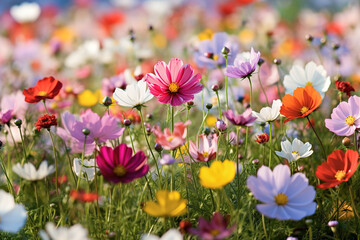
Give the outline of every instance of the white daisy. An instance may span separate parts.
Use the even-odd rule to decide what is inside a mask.
[[[37,171],[35,167],[32,163],[25,163],[22,167],[18,162],[17,164],[13,166],[12,170],[18,175],[22,178],[23,178],[30,181],[35,181],[40,180],[55,172],[55,168],[54,165],[52,165],[48,166],[48,162],[47,161],[43,161],[40,165]]]
[[[95,173],[95,160],[93,159],[89,159],[91,160],[85,160],[83,161],[83,165],[81,177],[90,181],[91,181],[94,179]],[[77,158],[76,157],[73,161],[73,169],[76,175],[78,176],[80,175],[81,163],[81,159]],[[83,175],[87,174],[86,175],[86,176]]]
[[[150,234],[146,234],[142,235],[141,240],[183,240],[183,237],[181,233],[176,229],[171,229],[167,231],[161,238],[157,236]]]
[[[42,230],[39,233],[40,236],[42,240],[69,240],[67,239],[76,240],[88,240],[88,233],[87,229],[83,228],[82,225],[78,224],[74,225],[69,228],[65,227],[61,227],[57,228],[56,227],[53,222],[48,222],[45,227],[46,231]]]
[[[280,109],[282,105],[282,103],[280,99],[276,99],[278,100],[273,100],[272,105],[272,107],[265,107],[261,109],[259,113],[252,111],[252,115],[255,117],[257,117],[257,121],[262,122],[271,122],[277,119],[280,114]]]
[[[41,9],[39,5],[35,2],[30,3],[26,2],[21,3],[23,4],[12,6],[10,10],[10,14],[14,19],[16,22],[20,23],[33,22],[37,20],[40,15],[41,11]]]
[[[277,155],[286,159],[290,162],[295,161],[301,158],[305,158],[310,156],[313,152],[314,151],[310,150],[313,146],[308,142],[305,143],[305,144],[301,141],[299,139],[295,138],[292,143],[288,140],[282,141],[281,144],[282,151],[274,151]]]
[[[302,66],[294,65],[291,69],[289,75],[286,75],[284,79],[284,86],[286,90],[286,94],[293,94],[293,91],[298,87],[304,87],[308,85],[313,86],[315,90],[319,92],[323,98],[331,83],[330,78],[322,65],[317,65],[312,61],[306,64],[305,68],[301,67]]]
[[[0,231],[4,231],[14,233],[18,232],[25,224],[27,216],[26,211],[23,205],[19,204],[16,204],[12,195],[0,189]]]
[[[140,106],[151,100],[154,96],[152,95],[147,87],[147,83],[143,80],[141,80],[133,84],[127,86],[125,90],[119,89],[121,88],[116,88],[115,93],[114,91],[113,97],[117,102],[120,106],[126,107],[130,107],[134,108],[135,107]]]

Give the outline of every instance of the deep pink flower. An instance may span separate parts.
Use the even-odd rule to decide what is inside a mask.
[[[149,166],[147,163],[147,158],[143,151],[139,151],[134,155],[132,155],[132,148],[128,147],[123,143],[113,149],[110,147],[105,146],[101,147],[98,155],[96,159],[99,168],[101,172],[105,179],[116,184],[120,182],[127,183],[133,181],[134,179],[143,177],[149,170]]]
[[[161,61],[156,64],[154,68],[155,75],[151,73],[148,73],[145,78],[150,90],[150,93],[157,97],[158,101],[162,103],[169,104],[172,106],[177,106],[194,99],[194,95],[202,90],[202,85],[200,82],[201,78],[201,74],[194,74],[194,70],[190,65],[186,64],[184,65],[180,59],[172,58],[167,66],[165,62]]]
[[[218,138],[215,133],[212,139],[213,140],[209,140],[206,135],[199,135],[199,147],[198,147],[191,141],[190,140],[189,147],[189,152],[192,158],[195,160],[202,162],[207,162],[212,160],[216,157],[217,147],[217,142]]]
[[[164,129],[164,132],[162,132],[160,127],[156,125],[153,130],[153,132],[156,137],[156,143],[161,144],[164,149],[169,150],[173,150],[179,147],[185,143],[186,139],[187,132],[186,127],[191,124],[191,121],[188,121],[184,123],[183,122],[179,122],[175,123],[174,128],[174,130],[172,134],[168,128]]]
[[[255,121],[257,118],[252,116],[252,112],[251,108],[247,108],[242,114],[236,114],[231,110],[226,111],[228,112],[223,112],[223,113],[230,122],[235,125],[240,126],[252,126]]]

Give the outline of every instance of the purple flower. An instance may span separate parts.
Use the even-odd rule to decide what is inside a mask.
[[[316,210],[316,204],[314,200],[316,192],[313,186],[309,185],[308,180],[303,173],[297,173],[290,177],[290,170],[288,166],[279,164],[271,171],[270,167],[262,166],[257,173],[257,177],[253,176],[249,176],[247,180],[247,186],[251,191],[255,198],[263,203],[256,206],[258,211],[262,214],[270,218],[275,218],[279,220],[299,220],[307,216],[314,214]]]
[[[227,226],[229,222],[229,218],[224,218],[219,212],[215,212],[210,222],[206,221],[205,219],[201,217],[199,218],[198,229],[192,228],[189,229],[189,233],[199,236],[201,239],[212,240],[218,240],[222,239],[227,238],[232,234],[236,227],[236,223],[228,229]]]
[[[219,66],[224,67],[226,66],[226,61],[222,54],[222,50],[224,46],[225,46],[231,50],[228,56],[228,64],[232,64],[238,50],[238,45],[233,42],[229,41],[229,35],[224,32],[220,32],[213,35],[212,39],[206,39],[200,42],[197,50],[194,54],[194,58],[196,63],[199,67],[205,67],[208,69],[215,69]]]
[[[6,95],[3,96],[1,100],[0,107],[0,122],[4,124],[8,123],[13,117],[15,118],[19,118],[24,119],[25,117],[25,113],[28,107],[28,103],[24,100],[25,98],[21,91],[12,94]]]
[[[340,136],[349,136],[353,134],[357,128],[360,128],[360,97],[356,96],[351,96],[347,102],[341,102],[337,107],[332,110],[331,119],[325,119],[325,126],[331,131]]]
[[[228,66],[225,71],[225,75],[232,78],[243,78],[250,77],[251,75],[255,70],[257,66],[258,62],[260,58],[260,52],[255,52],[253,48],[251,48],[251,52],[245,52],[236,56],[233,66]]]
[[[226,112],[223,112],[223,113],[230,122],[235,125],[240,126],[252,126],[257,118],[252,116],[252,112],[251,108],[247,108],[242,114],[234,114],[234,113],[231,109]]]
[[[328,224],[329,227],[335,227],[339,224],[338,221],[334,220],[333,221],[329,221]]]
[[[102,81],[102,95],[105,96],[112,96],[116,88],[125,89],[127,85],[126,80],[123,73],[109,78],[104,78]]]
[[[228,128],[227,127],[226,123],[222,120],[218,120],[215,124],[216,128],[220,131],[224,131]]]
[[[175,159],[169,154],[164,154],[160,160],[159,161],[161,165],[172,165],[175,161],[177,159]]]
[[[101,147],[98,155],[96,159],[99,168],[101,172],[105,179],[116,184],[120,182],[125,183],[131,182],[135,179],[143,177],[149,170],[149,166],[147,163],[147,158],[143,151],[139,151],[134,155],[132,155],[132,148],[126,146],[126,144],[121,144],[113,149],[110,147],[105,146]]]

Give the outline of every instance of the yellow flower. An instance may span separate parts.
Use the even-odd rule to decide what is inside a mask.
[[[168,192],[170,191],[164,190],[158,190],[160,191],[156,192],[157,203],[152,201],[147,201],[144,206],[143,210],[150,215],[156,217],[174,217],[179,216],[187,212],[187,200],[183,199],[181,199],[180,193],[176,191]]]
[[[216,116],[212,115],[208,115],[208,117],[206,119],[206,125],[209,127],[214,127],[216,123],[217,119]]]
[[[239,32],[238,37],[241,43],[245,44],[249,44],[254,40],[255,36],[254,32],[251,30],[247,28],[246,28]]]
[[[87,107],[91,107],[95,105],[101,101],[101,92],[102,91],[98,90],[94,92],[93,92],[89,90],[84,90],[83,92],[78,95],[78,103],[82,106]]]
[[[210,29],[205,29],[204,31],[198,34],[198,37],[200,41],[202,41],[206,39],[212,39],[214,32]]]
[[[188,142],[186,143],[179,148],[180,150],[181,151],[176,151],[176,154],[175,159],[182,159],[181,157],[181,153],[184,158],[187,154],[188,156],[188,152],[189,144]]]
[[[74,38],[75,38],[76,34],[71,28],[67,27],[63,27],[56,29],[53,33],[53,37],[62,42],[63,43],[69,43],[73,42]]]
[[[152,39],[154,44],[157,48],[165,48],[167,45],[167,40],[165,36],[161,34],[155,34]]]
[[[225,162],[218,161],[214,161],[209,168],[205,166],[201,167],[199,176],[201,185],[204,187],[214,189],[218,189],[223,187],[234,179],[236,171],[235,163],[231,161],[227,160],[223,161]]]

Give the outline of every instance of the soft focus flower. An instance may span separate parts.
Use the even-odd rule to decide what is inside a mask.
[[[38,3],[34,2],[28,3],[30,2],[24,2],[19,5],[15,5],[11,7],[10,12],[11,16],[13,17],[16,22],[21,23],[32,22],[36,21],[39,17],[41,12],[41,9]]]
[[[75,190],[71,190],[70,194],[70,198],[75,201],[76,200],[83,202],[93,202],[99,199],[99,197],[96,193],[86,192],[81,190],[77,191]]]
[[[232,181],[235,177],[236,171],[236,167],[234,162],[227,160],[223,161],[225,162],[217,161],[213,161],[209,168],[205,166],[201,167],[199,176],[200,180],[200,184],[204,187],[214,189],[222,188],[223,187]]]
[[[233,66],[231,65],[227,67],[225,71],[225,75],[232,78],[243,78],[250,77],[255,70],[257,66],[258,62],[260,58],[260,52],[255,52],[253,48],[251,48],[251,52],[246,52],[237,55],[234,61],[234,65]]]
[[[23,205],[19,204],[16,204],[13,197],[10,193],[5,192],[4,190],[0,189],[0,231],[4,231],[12,233],[16,233],[17,232],[24,226],[27,218],[27,214],[25,209]]]
[[[25,98],[21,91],[17,91],[17,92],[7,95],[3,95],[1,99],[0,110],[0,121],[4,124],[8,123],[12,118],[16,118],[25,119],[25,113],[27,109],[28,105],[28,103],[24,100]]]
[[[42,240],[63,240],[67,239],[76,240],[88,240],[88,230],[83,227],[82,225],[78,224],[74,225],[70,227],[60,227],[56,228],[55,224],[51,222],[48,222],[45,227],[45,231],[43,230],[40,231],[39,234]]]
[[[94,106],[101,101],[101,92],[102,91],[98,90],[94,92],[93,92],[89,90],[84,90],[84,91],[77,95],[77,97],[79,105],[86,107],[90,107]]]
[[[194,70],[190,65],[186,64],[184,65],[180,59],[172,58],[167,66],[165,62],[161,61],[156,64],[154,68],[155,75],[151,73],[146,74],[145,80],[148,84],[151,94],[157,97],[158,101],[162,103],[169,104],[172,106],[177,106],[194,99],[194,94],[195,94],[201,91],[203,86],[200,82],[201,78],[200,74],[194,74]]]
[[[335,227],[339,224],[338,221],[334,220],[333,221],[329,221],[328,224],[329,227]]]
[[[159,161],[160,164],[163,165],[170,165],[172,164],[177,160],[174,158],[169,154],[164,154],[163,156],[162,154],[162,158]]]
[[[255,117],[257,117],[257,121],[262,122],[271,122],[277,119],[280,114],[280,109],[282,105],[282,103],[280,99],[276,100],[273,100],[272,105],[272,107],[265,107],[261,109],[259,113],[252,111],[252,115]]]
[[[183,199],[182,200],[180,194],[178,191],[174,191],[170,192],[166,190],[160,190],[156,192],[156,195],[157,203],[152,201],[147,201],[144,206],[143,210],[150,215],[156,217],[174,217],[182,215],[186,213],[187,211],[187,200]]]
[[[282,99],[283,105],[281,106],[280,113],[289,119],[284,120],[285,123],[291,120],[298,118],[306,117],[320,106],[322,99],[320,93],[315,90],[312,86],[307,86],[304,88],[299,86],[293,93],[293,95],[286,94]]]
[[[252,116],[252,110],[249,108],[247,108],[242,114],[238,114],[234,113],[230,108],[227,112],[223,112],[223,113],[228,120],[233,124],[237,126],[252,126],[256,120],[257,118]]]
[[[313,150],[309,150],[313,147],[312,146],[309,142],[304,143],[298,139],[296,137],[292,142],[292,144],[287,138],[286,140],[281,142],[281,147],[282,151],[281,152],[277,151],[275,151],[276,155],[286,159],[290,162],[295,161],[301,158],[305,158],[310,156],[313,152]]]
[[[300,87],[304,88],[306,86],[312,86],[316,91],[320,93],[321,97],[323,98],[331,83],[330,78],[327,74],[325,69],[321,65],[317,65],[312,61],[306,64],[305,68],[301,67],[302,66],[295,65],[291,68],[290,73],[284,77],[284,86],[286,90],[286,94],[293,94],[294,90]]]
[[[333,187],[338,185],[343,182],[347,182],[355,172],[358,166],[358,160],[359,156],[358,152],[353,150],[349,149],[345,152],[339,149],[334,151],[327,157],[327,161],[318,166],[316,172],[316,176],[321,180],[325,182],[317,186],[319,188],[325,189]]]
[[[57,120],[55,115],[52,115],[46,114],[38,118],[37,122],[35,124],[36,129],[39,131],[43,128],[50,130],[50,127],[53,126],[57,126]]]
[[[222,216],[220,212],[215,212],[213,215],[212,219],[209,221],[205,220],[204,218],[200,217],[198,223],[198,227],[197,229],[193,228],[189,229],[189,233],[199,236],[201,239],[212,240],[218,240],[227,238],[233,233],[236,228],[236,224],[232,225],[229,229],[227,227],[229,223],[229,218],[225,217],[225,218]]]
[[[338,106],[334,108],[331,115],[331,119],[325,119],[325,126],[331,131],[340,136],[348,136],[353,135],[356,129],[360,128],[360,97],[356,96],[351,96],[347,102],[340,102]]]
[[[258,211],[262,214],[270,218],[275,218],[279,220],[299,220],[307,216],[314,214],[316,209],[316,204],[314,200],[316,193],[313,186],[309,186],[308,180],[303,173],[297,173],[290,177],[290,168],[286,165],[280,165],[275,166],[273,172],[269,167],[263,166],[257,171],[257,177],[253,176],[249,176],[247,180],[247,186],[251,191],[255,198],[263,203],[256,206]]]
[[[346,93],[349,98],[351,96],[351,92],[355,90],[348,81],[342,81],[338,80],[334,83],[336,84],[336,88],[341,92],[342,92]]]
[[[173,150],[179,147],[185,143],[186,139],[187,132],[186,127],[192,123],[188,121],[184,123],[182,122],[178,122],[174,124],[174,130],[172,134],[168,128],[166,128],[163,133],[158,125],[156,125],[153,130],[153,132],[156,137],[156,143],[161,144],[164,149],[169,150]]]
[[[256,142],[260,144],[265,143],[269,141],[269,135],[267,133],[263,133],[258,135],[257,136]]]
[[[42,100],[48,99],[52,99],[58,95],[62,87],[62,83],[53,77],[45,77],[37,82],[35,86],[31,88],[23,90],[23,94],[25,97],[25,101],[29,103],[36,103]]]
[[[145,103],[149,101],[154,97],[147,88],[147,83],[143,80],[141,80],[137,82],[127,86],[125,90],[118,88],[117,87],[114,93],[113,92],[113,97],[117,102],[120,106],[134,108],[143,106]]]
[[[73,169],[75,173],[77,176],[87,180],[91,181],[94,179],[95,175],[95,160],[93,159],[88,160],[84,159],[83,161],[83,165],[82,172],[80,175],[81,163],[81,159],[78,158],[74,158],[73,163]]]
[[[109,147],[105,146],[101,147],[98,155],[96,159],[99,168],[101,172],[105,179],[115,184],[120,182],[125,183],[131,182],[135,179],[143,177],[149,170],[149,166],[147,163],[147,158],[143,152],[139,151],[134,155],[132,155],[132,148],[127,147],[126,144],[123,143],[114,148]]]
[[[189,147],[189,153],[193,159],[202,162],[207,162],[212,160],[216,157],[217,151],[217,143],[218,137],[214,134],[212,139],[210,141],[206,135],[200,134],[202,135],[199,135],[198,147],[191,141],[190,140]]]
[[[124,74],[120,74],[109,78],[104,78],[102,81],[102,95],[105,96],[112,96],[116,88],[125,89],[126,89],[127,84],[125,79]]]
[[[13,172],[14,172],[22,178],[23,178],[30,181],[35,181],[40,180],[55,172],[55,168],[54,165],[52,165],[48,166],[48,162],[47,161],[43,161],[40,165],[37,171],[35,167],[32,163],[26,163],[22,166],[18,163],[12,167]]]
[[[142,235],[140,240],[183,240],[183,236],[182,235],[179,231],[180,230],[174,229],[169,229],[164,235],[163,234],[161,238],[156,236],[152,234],[144,234]]]

